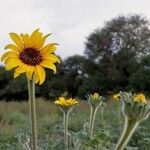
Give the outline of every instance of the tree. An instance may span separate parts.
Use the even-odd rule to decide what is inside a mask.
[[[65,60],[64,59],[63,65],[64,75],[62,79],[60,80],[63,80],[63,84],[62,84],[64,88],[64,90],[68,92],[71,97],[74,97],[78,95],[78,90],[79,88],[82,84],[84,77],[85,74],[84,69],[85,71],[84,67],[86,59],[84,56],[76,55],[69,57]]]
[[[28,95],[27,85],[27,81],[25,77],[23,76],[18,77],[20,78],[14,79],[13,78],[13,71],[9,71],[9,72],[5,70],[5,69],[2,65],[0,68],[0,75],[1,73],[0,80],[0,99],[4,99],[8,101],[11,100],[16,100],[16,99],[18,100],[27,99]]]
[[[131,89],[138,91],[146,91],[150,93],[150,55],[148,55],[144,57],[141,61],[139,65],[140,66],[138,70],[130,77],[130,83],[129,85]]]
[[[64,92],[63,81],[62,79],[64,75],[62,68],[63,67],[62,62],[61,64],[57,64],[57,73],[55,74],[53,74],[52,70],[51,72],[48,70],[46,70],[46,81],[40,86],[39,87],[39,95],[44,97],[48,100],[55,100],[57,98]]]
[[[112,21],[108,21],[102,29],[99,28],[97,29],[87,37],[87,39],[85,43],[85,54],[88,60],[96,66],[97,66],[96,72],[101,72],[101,73],[105,79],[102,80],[109,80],[111,83],[117,85],[113,88],[121,89],[126,87],[129,82],[129,79],[132,74],[138,69],[138,62],[139,58],[146,55],[150,53],[150,36],[149,23],[147,19],[139,15],[133,15],[131,16],[120,16],[111,20]],[[111,87],[109,88],[108,86],[108,90],[112,88]]]
[[[120,16],[111,20],[112,21],[108,21],[102,29],[99,28],[97,29],[87,37],[87,40],[85,44],[85,53],[88,58],[94,60],[92,61],[98,62],[105,57],[114,55],[115,54],[120,51],[124,51],[131,52],[137,57],[143,55],[147,55],[147,53],[150,53],[150,36],[149,23],[147,19],[139,15],[133,15],[131,16],[126,17],[124,16]]]

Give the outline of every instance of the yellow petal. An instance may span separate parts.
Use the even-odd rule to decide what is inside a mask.
[[[48,55],[42,55],[44,60],[45,60],[45,59],[50,61],[52,63],[56,63],[56,62],[60,63],[60,59],[55,55],[54,54],[50,54]]]
[[[22,63],[19,59],[13,58],[7,58],[4,60],[4,64],[13,63],[11,64],[16,64],[20,65]]]
[[[18,58],[18,54],[17,53],[13,51],[9,51],[9,52],[4,53],[1,58],[2,63],[6,58],[10,57],[8,58]]]
[[[64,97],[59,97],[60,102],[61,101],[65,101]]]
[[[8,71],[18,66],[18,64],[8,63],[7,63],[5,67],[6,70]]]
[[[26,68],[26,74],[27,78],[31,80],[33,75],[34,67],[33,66],[29,66],[29,64]]]
[[[54,72],[55,74],[56,72],[56,66],[53,64],[48,60],[44,60],[39,64],[42,66],[53,70]]]
[[[52,33],[48,34],[42,37],[40,44],[40,48],[42,48],[44,44],[46,39],[51,35],[51,34]]]
[[[137,94],[133,96],[134,101],[137,102],[142,102],[146,104],[146,99],[144,94],[140,93],[141,94]]]
[[[20,65],[21,63],[22,62],[18,59],[14,58],[8,58],[4,60],[4,64],[6,64],[6,70],[10,70],[15,67]]]
[[[21,52],[20,51],[19,47],[13,44],[8,44],[7,47],[6,45],[4,49],[10,49],[17,52]]]
[[[25,34],[21,33],[21,35],[19,36],[21,36],[23,41],[26,48],[29,47],[30,47],[30,39],[29,34]]]
[[[48,44],[41,49],[41,52],[42,54],[47,52],[47,54],[49,54],[55,52],[56,48],[56,46],[54,46],[59,44],[56,43],[52,43]]]
[[[39,80],[39,84],[42,84],[44,82],[46,75],[44,68],[38,65],[37,67],[36,65],[36,72],[38,75],[40,82]]]
[[[22,65],[24,64],[21,65],[17,68],[16,69],[14,74],[14,78],[18,77],[19,75],[25,72],[26,65]]]
[[[30,38],[31,41],[30,45],[31,43],[31,47],[36,47],[34,48],[40,49],[41,47],[40,48],[41,43],[40,45],[41,42],[42,34],[43,33],[39,32],[39,29],[36,29],[32,34]]]
[[[15,33],[11,33],[9,34],[11,38],[18,47],[22,49],[24,48],[22,41],[19,35]]]
[[[31,37],[33,37],[39,32],[39,28],[35,30],[34,30],[32,34],[31,33]]]
[[[39,79],[37,75],[35,73],[34,76],[34,82],[37,84],[39,81]]]
[[[60,101],[56,100],[55,103],[56,105],[60,105],[61,104]]]

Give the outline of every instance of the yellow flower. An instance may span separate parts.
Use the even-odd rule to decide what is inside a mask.
[[[139,94],[137,94],[133,96],[134,101],[137,102],[146,104],[147,103],[146,100],[145,95],[141,93]]]
[[[120,94],[119,93],[114,95],[113,94],[113,98],[116,100],[120,100]]]
[[[90,97],[95,100],[99,98],[100,97],[98,93],[93,93],[95,94],[90,94]]]
[[[60,97],[59,99],[55,101],[55,104],[60,106],[63,107],[69,108],[70,107],[74,106],[75,104],[79,104],[78,103],[76,99],[69,98],[71,99],[65,99],[64,97]]]
[[[48,68],[53,70],[55,74],[56,70],[56,66],[53,63],[60,62],[59,58],[53,53],[55,52],[57,43],[50,43],[46,45],[44,45],[46,38],[51,34],[44,35],[37,29],[30,35],[27,33],[24,34],[22,33],[19,35],[15,33],[11,33],[9,34],[14,43],[15,44],[9,44],[4,48],[6,49],[10,49],[2,55],[1,60],[6,66],[6,70],[8,70],[15,69],[14,78],[18,77],[20,74],[25,73],[28,79],[32,79],[32,78],[34,74],[34,79],[35,83],[37,83],[42,84],[44,81],[46,76],[45,69],[43,68]]]

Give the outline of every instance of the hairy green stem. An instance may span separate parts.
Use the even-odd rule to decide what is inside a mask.
[[[104,109],[105,108],[101,107],[101,124],[103,128],[105,126],[104,119]]]
[[[33,80],[28,80],[28,84],[29,96],[30,112],[31,118],[31,123],[32,137],[32,150],[37,150],[37,139],[36,124],[36,113],[35,98],[35,86],[33,78],[31,79]]]
[[[139,123],[138,121],[137,123],[137,121],[126,118],[125,121],[125,127],[121,137],[115,149],[116,150],[123,150],[124,148],[127,144],[134,132]]]
[[[119,130],[121,130],[122,124],[122,119],[121,121],[122,116],[120,115],[122,115],[120,109],[121,106],[118,106],[118,114],[119,126]]]
[[[64,117],[64,138],[65,150],[68,150],[68,123],[69,111],[68,110],[64,111],[66,110],[63,111]]]
[[[89,132],[89,136],[92,140],[93,134],[94,124],[96,113],[98,108],[96,107],[91,106],[91,110],[90,119]]]

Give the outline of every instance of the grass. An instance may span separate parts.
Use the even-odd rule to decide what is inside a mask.
[[[105,107],[103,113],[104,117],[102,119],[102,112],[103,111],[99,110],[96,117],[96,122],[94,132],[96,136],[93,141],[88,141],[86,135],[88,129],[88,125],[90,109],[86,102],[82,101],[76,106],[70,114],[69,123],[69,130],[70,150],[73,150],[78,144],[81,150],[87,150],[87,145],[90,145],[95,150],[100,148],[98,147],[106,147],[109,149],[113,149],[122,131],[124,123],[123,122],[123,118],[119,112],[119,103],[115,102],[109,101]],[[30,126],[29,113],[28,102],[7,102],[1,101],[0,104],[0,150],[24,150],[21,143],[25,143],[30,136]],[[59,150],[63,149],[63,131],[62,120],[63,122],[62,113],[58,107],[52,102],[45,101],[41,98],[36,100],[37,107],[38,139],[39,150]],[[138,149],[143,150],[149,150],[150,144],[150,118],[140,125],[136,132],[132,138],[127,149],[130,150]]]

